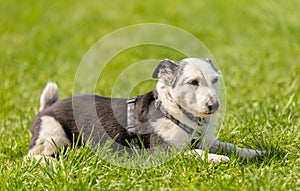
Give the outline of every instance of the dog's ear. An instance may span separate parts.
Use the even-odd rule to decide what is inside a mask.
[[[217,73],[221,74],[221,72],[214,66],[213,61],[209,58],[205,58],[205,62],[206,60]]]
[[[156,67],[152,75],[152,78],[162,78],[168,80],[172,79],[175,71],[177,70],[178,65],[175,61],[167,59],[163,59],[165,60],[160,61]]]

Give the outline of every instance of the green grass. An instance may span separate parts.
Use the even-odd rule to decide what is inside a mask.
[[[0,0],[0,185],[0,190],[169,190],[300,190],[300,123],[299,119],[300,45],[299,0],[277,1],[265,0],[243,1],[187,1],[183,3],[168,0],[164,1],[156,0],[150,2],[132,1],[98,1],[94,0],[82,1],[8,1]],[[261,161],[243,161],[232,155],[229,163],[215,166],[206,163],[197,158],[180,154],[163,164],[146,169],[132,169],[115,166],[92,152],[87,148],[83,148],[78,151],[69,150],[67,156],[43,166],[33,161],[23,161],[30,139],[29,126],[38,110],[39,96],[47,81],[55,81],[59,84],[61,98],[71,96],[76,71],[81,60],[90,47],[102,37],[120,28],[135,24],[150,23],[163,23],[179,27],[194,35],[208,47],[222,72],[226,86],[226,115],[220,135],[220,140],[251,148],[268,150],[268,155]],[[146,59],[161,59],[167,57],[171,59],[180,59],[183,55],[167,49],[149,46],[130,49],[122,53],[112,60],[99,80],[96,92],[103,95],[110,95],[111,89],[106,87],[113,86],[114,82],[127,64]],[[142,93],[152,88],[153,82],[143,82],[129,94]],[[121,86],[125,89],[129,86],[125,84]]]

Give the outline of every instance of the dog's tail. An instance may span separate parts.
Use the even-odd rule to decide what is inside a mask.
[[[40,100],[40,106],[39,111],[41,111],[45,109],[55,103],[58,99],[58,88],[56,84],[57,83],[49,82],[48,82],[41,95]]]

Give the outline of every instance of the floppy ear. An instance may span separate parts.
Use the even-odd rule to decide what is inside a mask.
[[[162,78],[168,81],[170,81],[173,77],[174,73],[177,69],[178,65],[175,61],[167,59],[163,59],[165,60],[160,61],[156,67],[152,75],[152,78]]]

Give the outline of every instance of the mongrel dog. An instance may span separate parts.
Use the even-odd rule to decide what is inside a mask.
[[[236,152],[241,158],[250,158],[259,157],[263,155],[261,151],[243,148],[238,147],[230,143],[221,142],[215,138],[213,128],[216,123],[217,118],[216,113],[220,107],[218,95],[219,81],[221,74],[213,65],[210,59],[187,58],[178,62],[166,59],[159,62],[154,71],[152,77],[158,79],[156,86],[154,90],[145,94],[130,99],[116,98],[109,98],[96,95],[80,95],[74,96],[58,101],[58,92],[56,84],[52,83],[48,83],[41,96],[40,105],[40,110],[31,125],[30,129],[32,136],[27,156],[36,158],[53,156],[57,151],[65,145],[71,145],[75,143],[85,143],[91,137],[94,144],[103,144],[109,140],[114,140],[111,148],[132,147],[149,149],[157,147],[174,146],[178,148],[183,148],[191,144],[191,139],[198,139],[195,151],[205,159],[204,150],[208,149],[209,153],[207,159],[214,162],[229,161],[228,156],[214,154],[218,149],[225,153]]]

